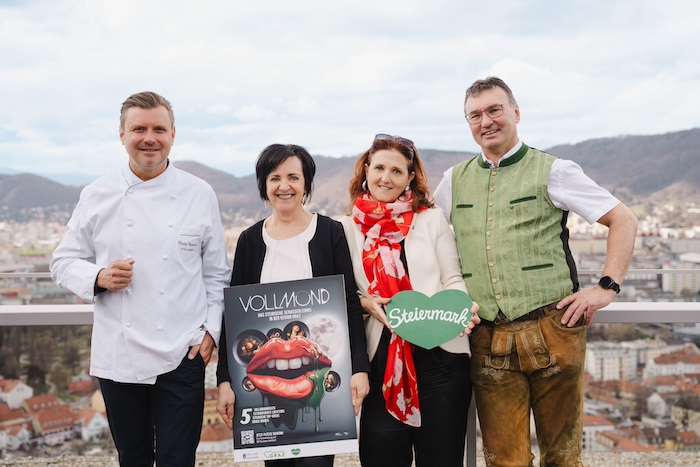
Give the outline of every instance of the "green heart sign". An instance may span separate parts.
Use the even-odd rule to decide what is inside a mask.
[[[391,327],[399,336],[412,343],[429,350],[456,337],[466,328],[472,317],[471,309],[472,301],[467,293],[457,290],[444,290],[430,297],[416,291],[403,291],[395,294],[385,308],[388,321]]]
[[[300,454],[301,453],[301,449],[297,448],[293,448],[291,451],[292,454],[295,455],[295,456]]]

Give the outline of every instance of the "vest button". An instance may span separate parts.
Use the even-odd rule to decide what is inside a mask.
[[[495,190],[494,186],[493,188],[492,186],[490,189],[490,192],[494,192]]]
[[[492,279],[492,283],[494,283],[494,284],[498,282],[498,279],[494,278]]]
[[[493,176],[496,176],[497,174],[497,170],[496,172],[495,170],[491,172],[492,177]]]
[[[492,248],[489,244],[486,248],[486,250],[490,251]]]
[[[489,267],[494,267],[494,263],[492,262],[490,262],[488,263]]]
[[[501,298],[500,294],[498,294],[495,296],[496,300],[500,300]]]

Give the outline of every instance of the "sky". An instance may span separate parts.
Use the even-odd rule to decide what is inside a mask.
[[[695,0],[501,0],[481,3],[470,0],[337,1],[139,0],[0,0],[0,173],[29,172],[47,174],[79,173],[97,177],[125,166],[128,158],[117,137],[120,104],[132,93],[149,90],[165,96],[173,105],[177,130],[171,160],[194,160],[237,176],[253,173],[256,156],[270,143],[302,144],[312,155],[356,156],[368,148],[377,132],[409,137],[420,148],[478,152],[463,114],[464,91],[475,80],[493,75],[503,78],[512,89],[520,107],[519,136],[528,144],[542,149],[601,137],[660,134],[700,127],[700,3]]]

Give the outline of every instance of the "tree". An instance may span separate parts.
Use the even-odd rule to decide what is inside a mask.
[[[54,384],[57,391],[61,390],[65,391],[67,387],[69,380],[69,376],[64,368],[59,364],[57,363],[53,365],[49,374],[49,378],[50,382]]]
[[[29,364],[26,368],[26,377],[27,385],[31,386],[34,390],[34,395],[45,393],[47,388],[46,381],[46,371],[40,367],[33,364]]]
[[[70,342],[66,344],[65,352],[63,362],[70,370],[73,374],[80,365],[80,352],[77,345],[72,339]]]

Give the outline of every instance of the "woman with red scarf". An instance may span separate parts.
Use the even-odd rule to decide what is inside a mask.
[[[414,456],[416,467],[435,466],[463,466],[467,416],[472,391],[469,373],[469,344],[467,335],[478,321],[476,304],[471,308],[474,315],[465,333],[433,350],[426,350],[408,343],[392,332],[383,307],[396,292],[413,289],[431,297],[445,288],[465,291],[455,239],[442,212],[432,206],[424,170],[413,141],[397,136],[378,134],[371,147],[357,160],[350,186],[351,214],[341,219],[350,248],[355,278],[366,315],[365,326],[369,356],[371,360],[370,392],[363,402],[360,426],[360,460],[364,467],[410,467]]]

